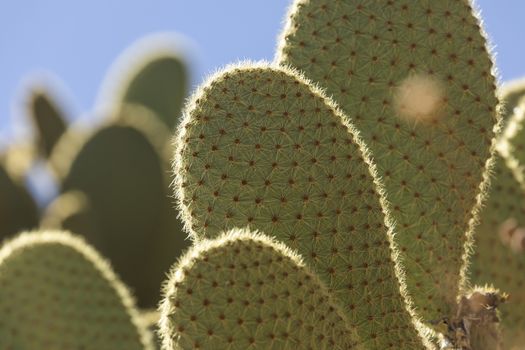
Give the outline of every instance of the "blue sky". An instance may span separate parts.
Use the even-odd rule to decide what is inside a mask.
[[[177,32],[185,37],[191,53],[195,83],[200,82],[204,76],[229,63],[244,59],[272,59],[278,35],[290,0],[102,0],[81,1],[61,0],[17,0],[0,2],[0,143],[14,133],[15,125],[20,125],[24,122],[14,111],[13,106],[20,102],[22,81],[35,72],[49,71],[59,77],[68,93],[69,106],[73,116],[78,116],[92,109],[103,79],[109,68],[122,51],[140,37],[157,32]],[[522,18],[525,11],[525,0],[478,0],[477,5],[481,9],[485,27],[497,52],[496,61],[503,82],[525,76],[524,47],[521,43],[525,30],[522,23]]]

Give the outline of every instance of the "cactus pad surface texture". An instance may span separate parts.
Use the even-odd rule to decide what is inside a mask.
[[[121,349],[132,350],[152,349],[150,336],[143,327],[139,325],[130,295],[103,259],[80,239],[64,232],[52,231],[24,233],[5,243],[0,250],[0,324],[0,349],[23,350],[27,349],[38,350],[59,349],[112,350]]]
[[[295,72],[261,63],[233,66],[211,78],[195,96],[189,106],[178,133],[175,166],[177,192],[184,220],[195,239],[216,238],[224,231],[237,227],[248,227],[275,238],[300,254],[307,265],[327,287],[366,347],[375,349],[398,348],[423,348],[403,298],[392,257],[390,229],[381,205],[381,198],[366,149],[347,120],[327,98]]]
[[[283,245],[259,234],[254,234],[246,230],[231,230],[214,240],[201,242],[183,256],[176,268],[170,274],[170,281],[166,284],[165,299],[162,306],[161,333],[165,334],[164,339],[165,349],[175,349],[176,345],[186,349],[359,349],[357,336],[350,327],[338,305],[334,303],[326,287],[302,262],[299,257]]]
[[[491,144],[497,119],[497,101],[492,65],[478,19],[473,13],[471,2],[465,0],[379,1],[314,1],[300,0],[294,2],[283,36],[277,59],[280,63],[295,67],[327,91],[355,125],[371,151],[379,174],[385,184],[386,194],[396,225],[396,242],[400,249],[409,293],[418,314],[427,321],[455,314],[456,296],[466,290],[464,275],[466,252],[470,243],[476,215],[481,201],[481,187],[487,187],[482,173],[491,154]]]

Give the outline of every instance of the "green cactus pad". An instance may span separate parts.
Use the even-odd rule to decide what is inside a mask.
[[[501,157],[497,160],[487,204],[481,213],[481,222],[476,234],[475,251],[470,269],[470,277],[473,283],[482,285],[487,284],[494,285],[504,292],[509,294],[509,301],[500,308],[501,312],[502,331],[505,349],[512,349],[525,344],[525,334],[523,330],[525,326],[525,252],[522,245],[522,238],[525,239],[525,185],[519,182],[505,162],[505,158]]]
[[[214,240],[202,241],[185,255],[170,273],[170,277],[165,286],[165,298],[161,306],[161,333],[165,349],[293,349],[357,349],[359,341],[340,310],[331,298],[327,288],[302,262],[300,258],[283,245],[276,242],[265,236],[244,230],[232,230]]]
[[[0,242],[5,238],[15,234],[23,230],[32,229],[38,227],[38,210],[33,199],[26,189],[17,181],[11,178],[1,162],[0,163]]]
[[[89,238],[92,245],[99,247],[104,245],[104,238],[97,234],[98,230],[97,225],[97,220],[92,209],[87,196],[82,191],[70,191],[60,195],[51,202],[46,208],[41,218],[40,225],[41,229],[54,230],[64,230],[78,234]]]
[[[525,126],[524,128],[525,120],[525,98],[513,110],[513,114],[509,119],[506,127],[498,143],[498,149],[507,160],[516,177],[523,183],[525,183]]]
[[[142,67],[131,81],[123,97],[123,101],[127,103],[135,103],[142,104],[153,110],[164,122],[168,127],[173,128],[179,118],[184,100],[187,96],[188,90],[187,74],[186,67],[179,57],[167,56],[169,57],[156,57]]]
[[[367,153],[355,130],[327,98],[292,71],[261,64],[232,67],[214,76],[194,97],[178,132],[175,166],[176,188],[187,229],[200,238],[215,238],[228,229],[248,226],[276,238],[303,256],[308,265],[332,291],[334,298],[340,302],[347,317],[369,348],[422,348],[401,294],[392,256],[390,237]]]
[[[37,149],[31,140],[18,140],[7,146],[0,155],[0,161],[8,172],[12,179],[22,182],[26,179],[29,171],[34,164],[37,157]]]
[[[498,91],[499,95],[504,107],[502,115],[504,121],[509,120],[514,113],[514,108],[517,107],[521,99],[525,97],[525,79],[523,78],[518,80],[509,82],[504,84]]]
[[[503,159],[499,159],[495,171],[489,199],[481,214],[481,222],[476,234],[476,247],[470,270],[470,277],[473,283],[494,285],[504,292],[509,294],[509,301],[500,307],[504,349],[511,349],[518,348],[525,343],[525,335],[523,331],[525,323],[525,252],[520,251],[521,242],[519,235],[525,235],[525,208],[524,204],[525,194],[523,187],[514,177],[511,170],[506,165]]]
[[[12,240],[6,242],[0,251],[0,286],[0,349],[25,349],[40,350],[55,349],[114,350],[151,349],[151,336],[139,322],[129,293],[111,270],[110,265],[80,239],[64,232],[52,231],[24,233]]]
[[[160,286],[169,268],[187,245],[186,235],[182,233],[182,224],[178,222],[169,197],[168,165],[164,158],[164,134],[168,133],[164,126],[148,128],[147,115],[140,113],[143,109],[123,108],[128,115],[109,119],[109,123],[101,127],[91,135],[78,137],[76,130],[69,131],[59,143],[51,159],[62,183],[62,192],[79,191],[84,194],[89,204],[88,214],[91,219],[87,227],[78,227],[78,233],[86,236],[88,241],[109,258],[116,271],[133,290],[141,307],[154,307],[160,296]],[[75,226],[65,225],[69,229],[77,230]]]
[[[463,277],[476,214],[479,210],[482,188],[487,187],[483,173],[491,152],[491,141],[494,135],[497,101],[491,60],[487,52],[478,19],[473,15],[469,0],[382,1],[317,1],[297,0],[292,7],[277,59],[282,64],[293,66],[324,88],[352,121],[369,147],[385,185],[387,198],[396,224],[396,242],[401,250],[409,293],[419,314],[427,321],[454,314],[456,296],[466,288]]]
[[[50,155],[54,146],[66,129],[66,119],[58,105],[45,90],[36,90],[30,96],[27,108],[29,116],[31,119],[36,131],[39,152],[42,156],[47,157]]]
[[[171,130],[176,126],[179,120],[182,108],[189,89],[189,70],[181,48],[185,45],[180,39],[169,35],[153,35],[141,39],[131,46],[114,65],[103,86],[100,104],[102,108],[108,108],[115,112],[124,104],[140,104],[152,110],[163,124]]]

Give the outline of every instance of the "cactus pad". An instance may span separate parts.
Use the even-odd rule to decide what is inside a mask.
[[[151,337],[138,322],[130,295],[111,270],[108,264],[91,248],[78,238],[62,232],[44,231],[23,234],[5,244],[0,251],[0,311],[0,349],[83,349],[88,350],[151,349]]]
[[[89,234],[84,237],[109,259],[117,272],[134,291],[141,307],[153,307],[158,300],[160,284],[176,256],[170,255],[170,260],[161,267],[154,264],[157,259],[153,250],[158,244],[157,240],[167,201],[165,170],[159,151],[140,128],[117,122],[112,122],[87,135],[78,138],[75,129],[68,130],[57,146],[51,159],[61,178],[61,191],[65,193],[71,191],[78,191],[84,194],[89,205],[88,213],[92,220],[89,227],[80,228],[78,234]],[[72,146],[68,139],[74,138],[77,145]]]
[[[31,229],[38,226],[38,210],[33,199],[24,187],[15,180],[11,178],[9,174],[0,161],[0,242],[5,238],[15,234],[23,230]]]
[[[470,272],[472,281],[477,284],[492,284],[510,295],[507,303],[501,307],[502,330],[505,347],[511,349],[515,346],[522,346],[525,342],[525,335],[523,331],[525,323],[525,186],[523,180],[523,169],[518,161],[519,155],[518,149],[523,135],[521,129],[522,119],[520,115],[514,115],[509,121],[505,134],[499,145],[509,155],[499,157],[494,171],[492,183],[487,204],[481,213],[481,222],[476,234],[476,247]],[[507,136],[513,136],[508,141]]]
[[[514,113],[514,108],[520,104],[520,100],[525,96],[525,79],[524,78],[504,84],[498,91],[504,107],[502,115],[505,122],[510,119]]]
[[[40,91],[38,90],[32,93],[29,99],[28,113],[36,130],[38,146],[41,155],[48,157],[51,153],[53,148],[66,129],[66,119],[63,114],[58,105],[45,90]]]
[[[284,246],[262,235],[240,230],[233,230],[213,240],[201,242],[187,253],[170,273],[170,278],[165,287],[165,298],[161,307],[161,332],[165,349],[215,349],[357,349],[358,340],[336,304],[331,299],[326,286],[304,266],[300,258]]]
[[[465,267],[465,258],[481,199],[480,184],[486,185],[482,173],[491,154],[490,148],[496,117],[495,81],[491,72],[492,66],[478,22],[468,0],[420,1],[316,1],[298,0],[293,4],[278,55],[278,62],[300,69],[306,76],[323,87],[355,125],[372,153],[378,172],[385,184],[387,200],[391,203],[392,215],[396,223],[396,241],[402,253],[408,290],[420,315],[427,320],[455,314],[456,296],[466,287],[461,276]]]
[[[54,230],[65,230],[89,238],[91,244],[96,247],[100,247],[104,245],[104,237],[99,236],[97,225],[96,227],[97,220],[88,198],[82,191],[70,191],[60,195],[51,202],[46,208],[41,218],[40,225],[41,229]]]
[[[189,230],[197,237],[216,238],[221,232],[232,228],[249,226],[281,241],[304,257],[306,263],[330,289],[335,299],[340,302],[348,319],[371,348],[417,348],[420,342],[401,294],[390,247],[390,236],[366,150],[349,122],[324,95],[292,71],[262,64],[233,67],[216,75],[194,96],[178,134],[175,166],[176,182],[182,213]]]
[[[129,48],[116,62],[105,80],[99,100],[99,107],[104,110],[109,109],[111,113],[118,112],[121,106],[129,104],[137,104],[149,108],[164,125],[171,130],[176,126],[179,119],[184,101],[188,93],[190,79],[187,64],[181,49],[185,45],[180,39],[171,35],[158,35],[154,34],[140,39]]]

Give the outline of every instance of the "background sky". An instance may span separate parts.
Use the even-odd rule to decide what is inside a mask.
[[[123,51],[139,38],[157,32],[176,32],[185,37],[185,46],[189,49],[192,66],[194,84],[198,84],[206,76],[226,64],[244,59],[261,60],[272,60],[275,51],[276,39],[281,30],[289,0],[96,0],[82,1],[60,0],[0,0],[0,147],[19,130],[24,121],[15,108],[21,102],[23,81],[37,72],[49,72],[59,77],[66,93],[71,116],[76,118],[90,111],[93,107],[103,80],[110,66]],[[525,11],[525,0],[477,0],[477,6],[481,9],[485,27],[497,54],[496,61],[502,82],[525,76],[523,15]]]

